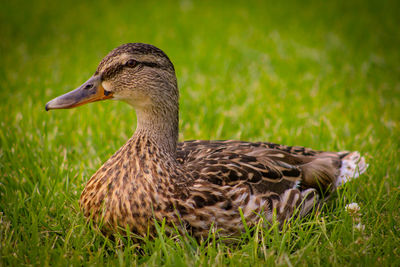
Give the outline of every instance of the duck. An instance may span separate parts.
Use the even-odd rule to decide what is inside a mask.
[[[266,142],[251,142],[235,140],[194,140],[178,142],[179,108],[179,93],[174,65],[162,50],[150,44],[138,43],[126,43],[115,48],[102,59],[92,77],[76,89],[46,103],[45,110],[74,108],[88,103],[111,99],[124,101],[133,107],[136,112],[137,124],[133,136],[93,174],[86,184],[79,201],[80,207],[85,217],[105,233],[113,234],[125,230],[140,236],[155,235],[155,221],[165,221],[167,226],[172,226],[197,238],[207,238],[211,229],[216,228],[221,236],[238,236],[248,227],[257,224],[261,217],[268,222],[283,224],[296,216],[303,217],[340,186],[365,172],[368,165],[358,151],[326,152],[299,146],[289,146]]]

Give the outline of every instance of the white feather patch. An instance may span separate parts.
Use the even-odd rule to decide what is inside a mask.
[[[342,165],[340,169],[340,173],[337,179],[336,184],[337,187],[340,186],[349,181],[360,176],[361,174],[365,172],[369,165],[366,163],[364,157],[360,156],[359,152],[355,151],[346,156],[342,161]]]

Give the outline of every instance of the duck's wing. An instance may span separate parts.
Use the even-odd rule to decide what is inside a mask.
[[[258,214],[263,214],[268,221],[272,223],[274,214],[280,224],[292,216],[297,209],[300,216],[307,214],[319,200],[321,193],[328,193],[343,181],[348,181],[342,177],[352,176],[357,168],[362,173],[367,166],[357,152],[342,152],[336,153],[317,151],[301,147],[290,147],[269,143],[253,143],[237,141],[191,141],[178,144],[177,158],[185,172],[195,179],[188,184],[190,194],[176,203],[177,209],[183,220],[193,232],[195,236],[208,236],[210,224],[218,226],[223,233],[231,233],[243,231],[242,218],[250,225],[254,225],[259,219]],[[346,175],[344,168],[348,171]]]
[[[179,143],[177,151],[177,160],[197,179],[206,180],[214,184],[222,186],[229,185],[246,184],[256,193],[275,192],[279,194],[283,193],[287,189],[297,187],[301,189],[315,188],[321,191],[325,191],[330,188],[332,189],[338,175],[341,164],[341,160],[342,154],[318,151],[303,147],[284,146],[272,143],[255,143],[227,140],[229,141],[210,141],[196,140]]]
[[[257,214],[264,214],[266,219],[271,223],[275,209],[277,219],[281,223],[291,217],[296,208],[299,208],[300,216],[304,215],[310,211],[318,199],[318,191],[322,192],[334,187],[341,161],[337,154],[317,151],[301,147],[290,147],[269,143],[253,143],[237,141],[191,141],[178,144],[177,158],[186,173],[195,179],[189,186],[190,195],[176,204],[177,209],[183,219],[196,235],[207,236],[210,225],[215,224],[228,233],[242,230],[242,215],[247,224],[254,225],[259,218]]]

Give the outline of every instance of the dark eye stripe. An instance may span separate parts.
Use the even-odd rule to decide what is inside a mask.
[[[169,68],[165,67],[153,62],[144,62],[132,60],[130,60],[124,64],[117,64],[109,67],[103,71],[103,79],[108,79],[114,76],[120,72],[126,67],[127,68],[133,68],[141,65],[153,68],[163,69],[167,69]]]
[[[162,68],[159,64],[152,62],[140,62],[138,63],[149,67],[156,68]]]
[[[137,66],[139,65],[146,66],[154,68],[161,68],[161,66],[159,64],[151,62],[147,62],[137,61],[133,59],[129,59],[124,65],[124,67],[128,67],[132,68]]]

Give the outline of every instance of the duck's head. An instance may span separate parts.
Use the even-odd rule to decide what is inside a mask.
[[[150,112],[154,112],[162,108],[170,109],[178,105],[178,91],[174,67],[167,55],[161,50],[149,44],[135,43],[129,43],[120,46],[111,51],[100,63],[94,75],[82,85],[76,89],[70,92],[60,96],[50,101],[46,105],[46,110],[57,109],[64,109],[76,107],[88,103],[108,99],[115,99],[125,101],[134,106],[137,111]]]

